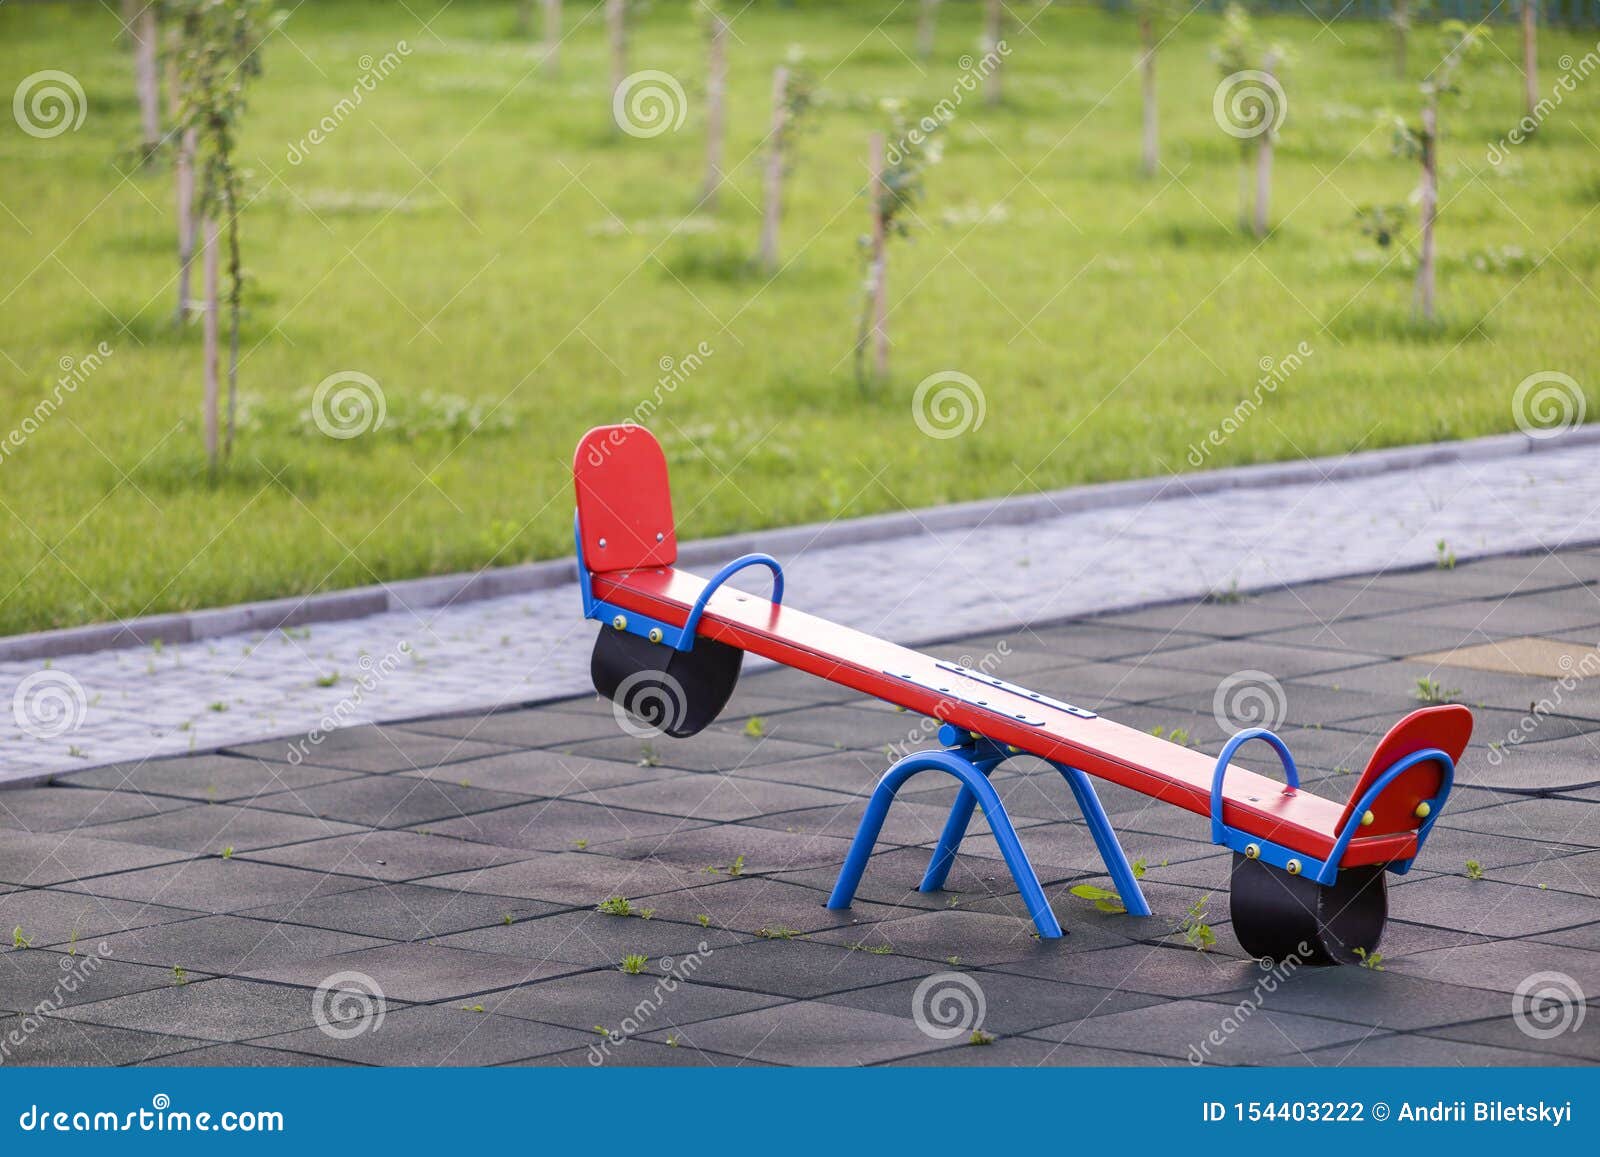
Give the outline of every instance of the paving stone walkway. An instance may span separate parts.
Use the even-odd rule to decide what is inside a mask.
[[[922,733],[919,719],[790,671],[750,673],[719,723],[692,740],[636,739],[593,697],[344,729],[306,749],[298,737],[231,746],[218,753],[84,769],[0,793],[0,926],[15,930],[0,957],[0,1064],[1075,1065],[1526,1065],[1600,1062],[1600,1018],[1583,1003],[1600,991],[1600,684],[1592,657],[1600,632],[1600,550],[1569,550],[1161,606],[969,637],[934,649],[947,657],[1000,655],[999,674],[1211,752],[1234,727],[1231,677],[1256,671],[1310,790],[1343,799],[1378,735],[1426,693],[1469,702],[1479,723],[1453,798],[1415,870],[1390,887],[1391,921],[1376,968],[1265,970],[1239,950],[1228,921],[1227,856],[1209,844],[1203,819],[1107,785],[1101,794],[1130,854],[1144,863],[1151,918],[1105,912],[1070,889],[1108,882],[1060,778],[1018,761],[994,777],[1068,937],[1037,941],[987,832],[974,830],[943,894],[914,891],[953,789],[916,780],[897,803],[852,911],[822,906],[888,745]],[[1241,580],[1280,575],[1298,552],[1268,553],[1252,542],[1315,543],[1322,521],[1280,494],[1286,528],[1191,523],[1177,542],[1224,530],[1247,535],[1230,557],[1260,560]],[[139,689],[170,678],[190,695],[222,696],[188,658],[140,653],[122,678]],[[1372,506],[1370,533],[1413,562],[1388,515],[1418,489]],[[982,548],[947,583],[1011,583]],[[314,655],[317,637],[257,643],[277,664]],[[495,629],[511,638],[539,617],[502,608]],[[1554,535],[1579,523],[1545,518],[1530,495],[1528,523]],[[561,627],[581,649],[570,600],[556,599]],[[478,671],[521,697],[509,666]],[[136,721],[153,697],[138,689],[123,712]],[[1068,560],[1089,580],[1099,566],[1085,552]],[[1050,554],[1023,546],[1039,570]]]
[[[806,610],[907,644],[1177,598],[1428,564],[1442,551],[1461,558],[1600,542],[1600,483],[1592,447],[1580,445],[1294,485],[1195,494],[1190,479],[1173,478],[1145,502],[1077,511],[1014,522],[1005,507],[976,527],[947,529],[936,511],[921,534],[892,540],[783,551],[791,599]],[[38,779],[53,772],[368,721],[393,721],[441,711],[498,706],[586,690],[591,627],[580,619],[576,585],[513,596],[183,644],[68,656],[51,662],[0,662],[0,688],[12,692],[12,713],[0,719],[0,781]]]

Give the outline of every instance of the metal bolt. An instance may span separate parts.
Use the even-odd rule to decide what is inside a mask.
[[[1260,858],[1260,848],[1258,844],[1254,843],[1248,843],[1244,849],[1244,853],[1247,858],[1252,860]]]
[[[649,641],[653,643],[661,643],[663,634],[660,628],[652,628],[648,635]]]
[[[656,536],[656,540],[658,543],[664,541],[664,532],[657,532]]]
[[[626,616],[619,614],[612,619],[612,625],[616,630],[620,631],[625,629],[627,623]]]
[[[1418,804],[1414,812],[1415,818],[1426,819],[1431,813],[1431,805],[1425,801]]]
[[[607,541],[604,537],[598,538],[598,545],[600,549],[605,549],[607,546]]]
[[[1297,876],[1301,873],[1302,867],[1301,861],[1295,858],[1291,858],[1284,867],[1289,874]]]

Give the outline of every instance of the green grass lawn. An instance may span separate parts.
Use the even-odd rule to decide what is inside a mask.
[[[589,5],[569,2],[560,76],[541,75],[536,47],[512,38],[512,3],[320,3],[300,5],[270,42],[241,141],[249,176],[243,430],[231,465],[210,479],[202,455],[199,327],[175,332],[172,176],[164,162],[122,178],[138,122],[130,62],[105,6],[0,6],[4,91],[41,68],[71,71],[88,93],[83,127],[49,140],[0,125],[0,437],[52,391],[61,359],[114,351],[0,467],[0,633],[303,592],[570,554],[570,454],[579,434],[662,396],[650,423],[669,448],[685,537],[1189,469],[1188,450],[1253,393],[1261,364],[1307,345],[1314,353],[1206,463],[1214,467],[1513,430],[1512,390],[1537,370],[1572,374],[1597,405],[1600,80],[1581,81],[1535,137],[1495,168],[1484,154],[1521,113],[1515,30],[1500,27],[1472,70],[1467,104],[1443,112],[1440,327],[1428,332],[1410,322],[1410,253],[1376,248],[1354,226],[1356,205],[1405,200],[1417,183],[1414,163],[1392,156],[1384,109],[1416,110],[1416,81],[1437,58],[1435,29],[1418,30],[1409,82],[1393,78],[1386,25],[1273,19],[1265,29],[1296,51],[1277,165],[1274,235],[1258,244],[1235,229],[1238,146],[1212,120],[1214,15],[1188,18],[1160,52],[1163,176],[1139,179],[1134,25],[1127,16],[1054,6],[1012,37],[1003,108],[968,100],[948,130],[912,232],[891,254],[893,378],[864,396],[850,365],[861,290],[865,144],[889,96],[918,116],[951,93],[978,34],[976,5],[946,4],[935,61],[909,59],[915,4],[757,2],[737,18],[730,50],[729,186],[718,214],[693,213],[704,149],[700,30],[681,4],[657,0],[635,28],[632,65],[682,77],[690,106],[683,128],[646,140],[612,130],[602,23]],[[793,45],[803,46],[821,95],[792,169],[781,275],[751,275],[771,74]],[[304,417],[313,386],[341,370],[380,382],[389,413],[382,429],[347,441],[325,437]],[[986,399],[982,428],[944,441],[920,434],[910,400],[922,378],[952,369],[972,376]],[[411,54],[298,166],[286,154],[357,82],[364,55],[381,56],[404,39]],[[1542,85],[1552,88],[1561,56],[1592,51],[1595,37],[1545,31]],[[677,388],[661,391],[662,364],[702,346],[714,351]]]

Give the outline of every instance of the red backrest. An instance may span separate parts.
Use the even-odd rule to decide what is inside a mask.
[[[593,573],[672,565],[676,559],[676,541],[667,465],[661,446],[647,429],[630,423],[592,428],[578,443],[573,464],[580,543],[580,561]]]
[[[1451,704],[1418,709],[1394,725],[1378,745],[1351,794],[1334,832],[1342,832],[1346,824],[1351,821],[1360,798],[1389,767],[1416,751],[1432,748],[1441,750],[1458,762],[1470,739],[1473,723],[1471,712],[1464,706]],[[1417,829],[1423,821],[1414,814],[1418,803],[1436,796],[1441,786],[1443,771],[1436,762],[1426,761],[1409,768],[1385,789],[1373,806],[1374,822],[1356,833],[1362,837]]]

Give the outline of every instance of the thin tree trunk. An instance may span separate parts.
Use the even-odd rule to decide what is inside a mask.
[[[627,76],[627,49],[626,0],[606,0],[606,19],[611,58],[611,94],[614,101]]]
[[[708,74],[707,79],[707,144],[706,169],[702,201],[708,209],[715,209],[722,179],[725,126],[726,60],[726,20],[719,11],[710,14]]]
[[[1257,153],[1254,222],[1253,232],[1258,239],[1266,237],[1269,227],[1269,212],[1274,144],[1273,119],[1274,109],[1269,107],[1264,110],[1264,129],[1257,139]],[[1263,62],[1262,70],[1270,80],[1277,63],[1276,55],[1269,52]]]
[[[1251,203],[1252,193],[1252,178],[1248,142],[1241,144],[1239,171],[1238,228],[1243,232],[1251,229],[1252,217]]]
[[[203,323],[204,419],[206,453],[211,467],[215,468],[218,461],[218,438],[219,362],[218,339],[219,305],[219,239],[217,221],[209,216],[204,220],[204,287],[205,299]]]
[[[883,210],[887,194],[884,182],[885,141],[882,133],[874,133],[871,138],[869,160],[871,176],[872,231],[871,238],[873,317],[874,374],[880,381],[886,379],[889,369],[889,344],[887,326],[887,263],[886,234]]]
[[[1140,59],[1142,102],[1142,172],[1148,177],[1155,175],[1159,167],[1159,150],[1158,146],[1155,63],[1156,53],[1154,22],[1148,15],[1140,15],[1139,24],[1142,50]]]
[[[984,82],[985,102],[991,106],[1000,104],[1003,98],[1000,58],[998,48],[1001,39],[1004,13],[1003,0],[987,0],[986,21],[982,47],[988,68]]]
[[[515,30],[516,36],[524,38],[532,34],[532,9],[534,0],[518,0],[516,9]]]
[[[559,58],[562,23],[562,7],[561,0],[543,0],[544,17],[543,32],[544,60],[542,65],[553,74],[559,72]]]
[[[931,56],[934,49],[938,8],[940,0],[922,0],[919,13],[916,40],[916,52],[919,57],[925,59]]]
[[[120,0],[120,18],[117,42],[126,48],[133,44],[135,37],[133,26],[138,17],[141,0]]]
[[[133,26],[136,84],[141,117],[142,147],[143,158],[148,161],[159,149],[161,137],[157,56],[157,26],[155,0],[149,0],[140,12]]]
[[[188,127],[181,135],[175,166],[179,272],[178,277],[175,322],[180,325],[188,320],[192,311],[191,284],[196,232],[194,213],[196,130]]]
[[[240,250],[238,222],[238,207],[230,195],[226,208],[228,213],[229,273],[230,348],[228,369],[226,435],[224,443],[224,457],[230,459],[235,436],[237,403],[237,384],[240,349],[240,338],[242,303],[242,258]]]
[[[1435,316],[1435,248],[1434,231],[1437,208],[1437,169],[1436,164],[1437,110],[1431,95],[1422,110],[1421,159],[1422,168],[1420,252],[1416,280],[1414,306],[1424,321],[1431,324]]]
[[[1539,103],[1537,73],[1537,21],[1538,15],[1537,0],[1521,0],[1522,10],[1522,36],[1525,112],[1529,117],[1533,116]]]
[[[784,151],[788,111],[787,104],[788,68],[780,66],[774,71],[772,120],[769,135],[770,145],[764,177],[764,207],[758,259],[762,267],[769,272],[776,272],[779,266],[778,243],[784,163]]]
[[[1409,25],[1409,0],[1395,0],[1395,9],[1394,14],[1395,28],[1396,76],[1402,80],[1406,77]]]

